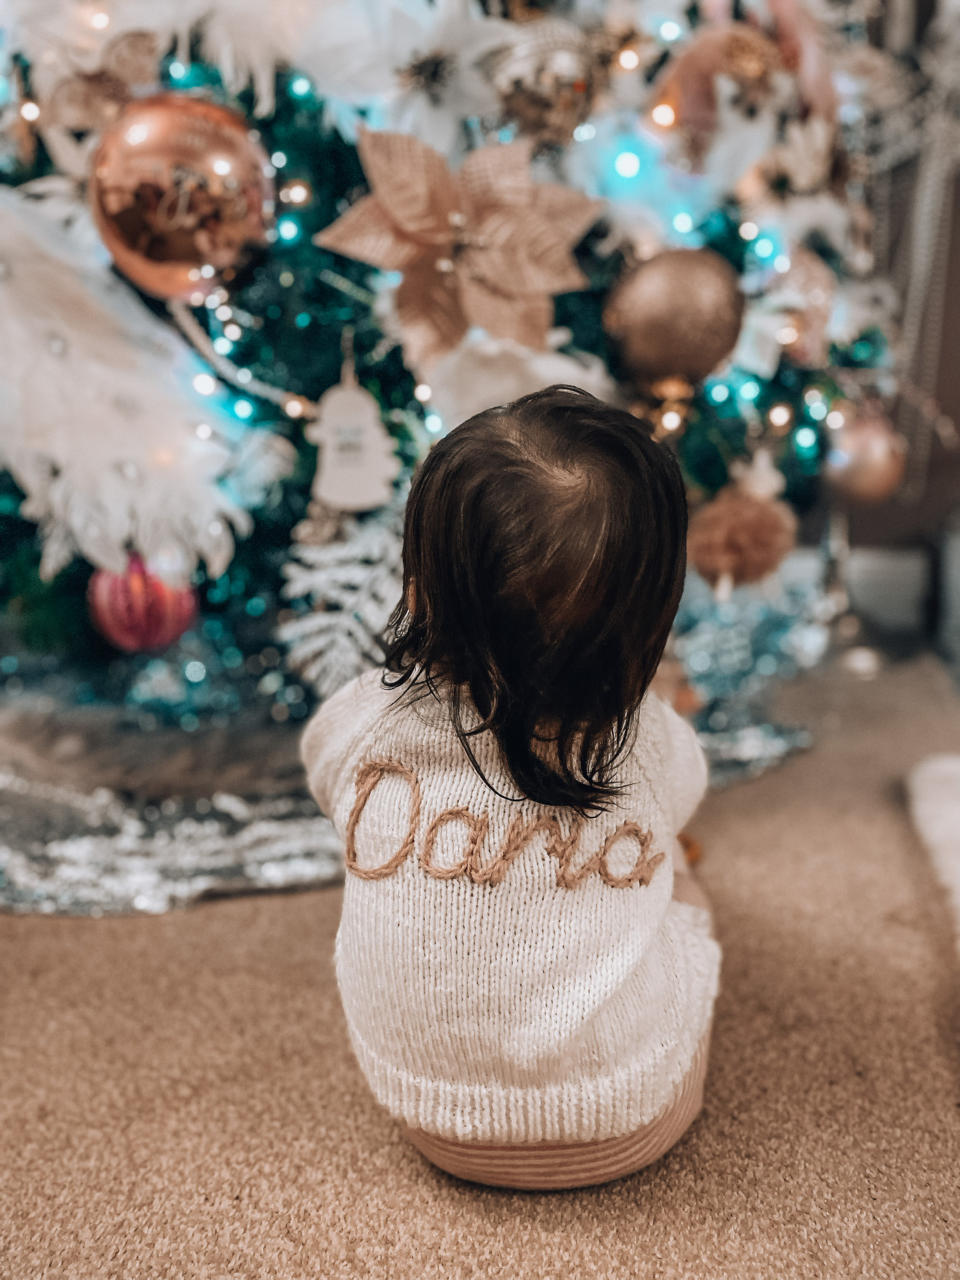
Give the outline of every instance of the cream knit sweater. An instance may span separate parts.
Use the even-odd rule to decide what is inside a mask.
[[[322,706],[305,730],[302,749],[311,789],[344,838],[348,863],[343,908],[335,946],[336,975],[354,1054],[377,1100],[398,1120],[444,1137],[482,1142],[586,1141],[629,1133],[655,1118],[670,1103],[708,1026],[717,990],[720,954],[704,910],[672,900],[674,863],[682,858],[676,838],[706,789],[706,762],[692,729],[650,691],[641,706],[635,743],[622,768],[628,788],[613,811],[582,821],[570,811],[503,799],[487,788],[470,766],[439,700],[381,687],[381,671],[371,671],[348,684]],[[490,733],[471,739],[481,767],[499,792],[517,795]]]

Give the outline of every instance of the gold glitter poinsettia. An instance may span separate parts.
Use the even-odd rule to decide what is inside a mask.
[[[457,173],[451,173],[442,155],[409,134],[362,130],[357,145],[371,191],[314,239],[318,245],[384,269],[404,273],[396,295],[396,309],[408,362],[418,369],[456,346],[472,325],[532,348],[544,349],[553,320],[552,295],[585,287],[587,281],[572,257],[572,250],[600,214],[601,204],[564,185],[534,182],[530,174],[531,143],[525,141],[485,147],[471,153]]]

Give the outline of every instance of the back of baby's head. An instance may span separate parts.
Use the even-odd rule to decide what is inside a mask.
[[[499,744],[510,775],[523,796],[547,805],[567,805],[584,812],[604,806],[617,792],[613,770],[627,743],[634,715],[660,660],[681,595],[685,563],[686,499],[677,461],[634,416],[573,387],[555,386],[475,415],[433,446],[413,482],[407,506],[404,542],[404,599],[393,617],[394,637],[386,665],[403,679],[445,683],[451,691],[453,723],[470,759],[477,766],[461,716],[467,694]]]

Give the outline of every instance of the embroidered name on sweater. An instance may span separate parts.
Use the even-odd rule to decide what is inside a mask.
[[[531,819],[519,814],[513,818],[496,856],[482,860],[490,823],[486,815],[478,815],[463,807],[452,807],[439,812],[428,824],[418,851],[418,865],[427,875],[442,881],[464,876],[477,884],[502,884],[512,861],[539,835],[544,835],[546,851],[557,861],[557,886],[574,890],[594,872],[610,887],[621,888],[648,884],[656,867],[666,858],[664,852],[651,853],[653,835],[632,820],[623,822],[606,836],[600,848],[584,861],[574,866],[585,822],[575,816],[566,835],[558,819],[552,815]],[[345,829],[345,858],[347,870],[360,878],[372,880],[392,876],[415,851],[420,824],[422,799],[419,781],[412,769],[393,761],[370,760],[360,764],[355,775],[355,799]],[[399,849],[379,867],[360,867],[357,860],[356,833],[362,815],[375,790],[385,778],[400,778],[409,785],[409,826]],[[467,832],[460,861],[442,867],[435,862],[436,846],[442,828],[449,823],[461,823]],[[609,868],[609,853],[620,840],[633,841],[639,853],[630,871],[618,876]]]

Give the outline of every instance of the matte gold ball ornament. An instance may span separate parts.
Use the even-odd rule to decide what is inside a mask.
[[[96,226],[119,271],[137,287],[158,298],[187,300],[215,289],[217,273],[239,266],[252,247],[266,243],[273,212],[274,194],[270,161],[244,119],[224,106],[182,94],[166,93],[130,102],[104,133],[93,161],[88,193]]]
[[[896,431],[879,403],[871,401],[861,405],[855,414],[848,415],[842,425],[830,431],[829,448],[822,472],[834,492],[851,501],[866,503],[885,501],[897,491],[903,480],[906,467],[906,439]]]
[[[676,376],[697,383],[714,369],[734,350],[742,323],[744,303],[737,272],[725,258],[708,249],[670,249],[628,270],[611,292],[604,309],[603,320],[606,331],[618,342],[623,363],[633,377],[641,382]]]

